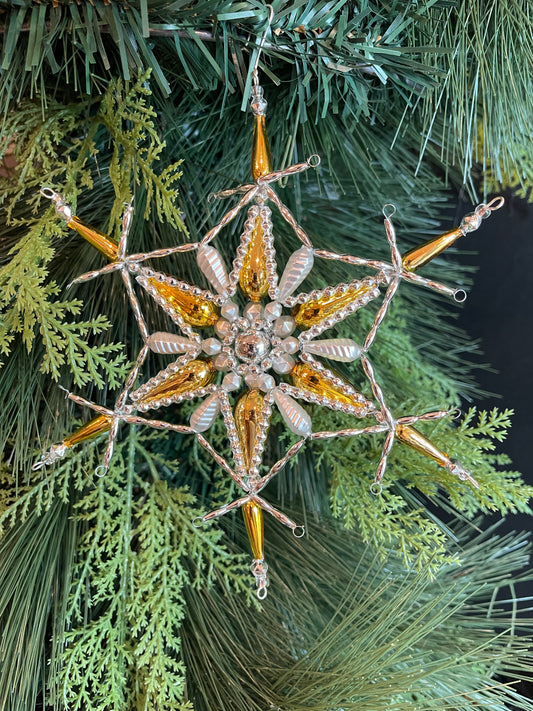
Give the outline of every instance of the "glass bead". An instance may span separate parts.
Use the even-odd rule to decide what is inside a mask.
[[[297,306],[293,311],[293,316],[297,325],[302,329],[306,329],[318,324],[330,317],[340,310],[348,306],[365,295],[372,287],[366,284],[361,284],[358,286],[350,287],[344,291],[340,291],[329,295],[325,294],[316,298],[312,298]]]
[[[335,384],[331,377],[314,368],[309,363],[299,362],[291,371],[290,376],[295,386],[321,397],[325,397],[338,403],[364,410],[366,407],[350,394],[343,392],[343,384],[349,387],[349,384],[338,376],[334,376],[341,381],[340,385]]]
[[[140,404],[152,404],[155,408],[159,400],[183,394],[189,394],[209,384],[214,378],[216,371],[215,367],[210,361],[198,360],[193,360],[175,372],[164,379],[163,382],[156,384],[138,400]]]
[[[455,228],[412,249],[402,256],[402,265],[407,271],[414,272],[426,264],[458,240],[463,234],[460,228]]]
[[[426,437],[412,426],[399,424],[395,427],[395,433],[398,440],[435,461],[441,466],[445,467],[451,462],[446,453],[443,452]]]
[[[252,149],[251,170],[253,180],[255,181],[272,171],[272,161],[270,148],[266,128],[265,115],[256,115],[254,118],[253,143]]]
[[[254,501],[248,501],[242,505],[243,516],[253,555],[255,560],[264,560],[264,530],[263,511]]]
[[[202,350],[208,355],[215,355],[220,353],[222,346],[221,342],[215,338],[209,338],[202,341]]]
[[[230,300],[224,303],[221,309],[221,317],[231,322],[237,319],[239,315],[239,308],[237,304]]]
[[[264,309],[264,318],[268,321],[274,321],[281,315],[282,311],[282,305],[275,301],[267,303]]]
[[[116,261],[118,254],[118,245],[107,235],[94,228],[89,226],[84,223],[77,217],[73,216],[67,223],[70,228],[76,231],[94,247],[103,254],[111,261]]]
[[[265,250],[264,233],[261,215],[257,215],[255,221],[246,253],[243,260],[243,264],[239,276],[239,283],[242,290],[251,301],[258,302],[267,295],[269,288],[268,275]]]
[[[293,316],[279,316],[274,323],[274,332],[276,336],[283,337],[289,336],[294,330],[296,325]]]
[[[63,444],[68,448],[72,447],[82,442],[99,435],[109,430],[111,426],[113,419],[111,416],[105,415],[98,415],[92,419],[87,423],[78,429],[64,440]]]
[[[194,294],[176,285],[170,285],[157,279],[149,276],[146,280],[150,287],[170,306],[190,325],[196,327],[203,327],[212,326],[217,322],[218,318],[216,306],[210,301],[199,295]]]
[[[264,407],[264,398],[258,389],[253,389],[244,393],[237,402],[235,408],[235,421],[238,435],[242,448],[245,466],[248,471],[252,465],[252,459],[257,447],[259,428],[262,423],[262,414]]]

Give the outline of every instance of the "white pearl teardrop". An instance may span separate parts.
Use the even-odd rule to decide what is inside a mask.
[[[275,299],[282,302],[295,291],[295,290],[303,281],[309,273],[312,268],[314,260],[313,249],[305,246],[303,246],[293,253],[290,257],[283,272],[279,285],[279,289]]]
[[[276,388],[273,392],[275,402],[287,426],[292,432],[303,436],[307,436],[311,434],[312,428],[311,418],[305,410],[293,398]]]
[[[197,261],[200,268],[210,283],[211,283],[218,293],[223,293],[228,289],[229,285],[228,275],[221,255],[216,248],[207,245],[199,247],[197,254]]]
[[[220,404],[217,394],[213,393],[200,404],[193,412],[190,419],[190,424],[194,431],[198,433],[204,432],[211,427],[219,412]]]
[[[161,354],[170,354],[187,352],[195,347],[195,343],[185,337],[170,333],[162,332],[157,332],[150,335],[146,342],[148,346],[153,352]]]
[[[324,357],[333,360],[343,362],[351,362],[357,359],[361,353],[361,349],[359,345],[351,339],[324,339],[326,340],[311,341],[305,342],[302,347],[303,352]]]

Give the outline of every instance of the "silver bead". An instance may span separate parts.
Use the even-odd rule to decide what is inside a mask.
[[[189,339],[175,334],[163,332],[157,332],[150,335],[147,340],[146,343],[153,352],[161,354],[184,353],[194,348],[196,344]]]
[[[308,414],[294,399],[277,388],[273,392],[275,402],[287,426],[292,432],[303,436],[307,436],[311,434],[312,428],[311,418]]]
[[[251,389],[255,389],[259,387],[259,376],[255,373],[247,373],[244,379],[247,386]]]
[[[282,311],[282,305],[276,301],[272,301],[267,304],[264,308],[264,318],[268,321],[273,321],[277,319],[281,315]]]
[[[191,427],[198,433],[205,431],[211,427],[218,414],[220,407],[220,403],[217,394],[215,393],[211,395],[198,406],[191,415],[190,422]]]
[[[279,356],[272,359],[272,366],[275,371],[280,374],[287,374],[291,372],[295,364],[295,362],[293,358],[287,354],[283,354]]]
[[[216,369],[220,371],[226,371],[230,369],[232,364],[231,358],[226,354],[222,353],[218,355],[213,359],[213,364]]]
[[[231,332],[231,323],[223,319],[219,319],[216,323],[214,327],[216,333],[221,339],[225,339]]]
[[[237,304],[230,300],[228,300],[222,305],[221,312],[221,317],[226,320],[231,322],[238,318],[239,314],[239,308]]]
[[[275,386],[276,384],[274,379],[271,375],[263,373],[257,377],[257,386],[261,390],[265,392],[271,391]]]
[[[298,339],[291,336],[286,338],[281,342],[281,346],[286,353],[293,354],[298,352],[300,345]]]
[[[264,357],[269,352],[269,340],[261,331],[249,331],[238,335],[235,341],[235,353],[240,360],[247,362],[256,362]]]
[[[302,347],[303,352],[320,356],[341,362],[351,362],[357,359],[361,353],[361,349],[356,342],[351,339],[327,339],[323,340],[305,342]]]
[[[222,346],[221,342],[215,338],[209,338],[202,341],[202,350],[208,355],[215,355],[220,353]]]
[[[227,392],[230,392],[239,389],[241,385],[241,377],[235,373],[231,372],[223,377],[221,388]]]
[[[314,259],[313,249],[305,246],[303,246],[290,256],[280,280],[278,293],[277,294],[277,299],[282,302],[295,291],[298,286],[302,283],[312,268]]]
[[[285,337],[291,335],[294,330],[296,325],[293,316],[279,316],[274,323],[274,332],[276,336]]]
[[[200,268],[208,280],[215,288],[218,293],[225,292],[229,285],[227,272],[221,255],[215,248],[208,245],[203,245],[198,249],[197,256],[197,261]]]
[[[261,318],[262,312],[262,308],[261,304],[252,302],[248,303],[243,312],[244,317],[251,321],[257,320]]]

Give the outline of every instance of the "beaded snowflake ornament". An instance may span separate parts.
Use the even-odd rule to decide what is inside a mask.
[[[140,254],[127,254],[127,240],[133,213],[131,204],[124,213],[120,243],[79,220],[59,193],[44,187],[42,194],[53,201],[57,214],[110,260],[106,266],[76,278],[77,284],[114,271],[120,271],[144,343],[113,410],[69,393],[70,400],[94,410],[97,416],[44,454],[34,468],[53,463],[71,447],[91,437],[108,431],[108,446],[97,474],[104,474],[111,459],[120,422],[193,435],[243,492],[240,498],[196,520],[199,525],[240,507],[242,511],[253,554],[252,569],[259,599],[266,597],[268,581],[264,550],[263,511],[267,512],[299,536],[305,531],[263,497],[263,490],[308,441],[383,433],[386,439],[371,490],[379,494],[388,456],[396,439],[433,459],[452,474],[479,486],[459,462],[450,458],[413,426],[416,422],[451,416],[446,410],[395,418],[388,406],[367,354],[402,279],[463,300],[465,293],[419,276],[416,272],[462,236],[478,228],[484,218],[504,203],[500,197],[463,218],[461,225],[401,255],[391,219],[395,208],[386,205],[384,225],[391,252],[390,263],[317,249],[271,186],[277,181],[319,165],[318,156],[280,171],[273,171],[265,124],[266,101],[254,70],[251,107],[254,117],[252,183],[217,193],[217,198],[242,197],[199,242]],[[371,270],[371,276],[308,292],[299,292],[299,287],[310,274],[316,259],[332,260]],[[198,264],[212,288],[208,291],[144,265],[148,260],[195,250]],[[384,288],[385,293],[370,330],[361,346],[352,339],[335,337],[334,327],[379,296]],[[273,408],[278,410],[287,428],[299,437],[279,461],[267,468],[262,460]],[[338,410],[359,420],[371,418],[371,424],[334,431],[314,431],[311,416],[301,402]],[[279,277],[270,207],[275,207],[303,245],[289,256]],[[134,284],[145,290],[174,322],[178,332],[150,333],[135,292]],[[248,214],[230,270],[212,242],[245,209]],[[145,417],[144,413],[195,398],[201,400],[185,426]],[[370,399],[330,368],[330,361],[347,363],[360,360],[374,398]],[[217,452],[204,435],[220,415],[223,419],[232,455],[232,464]],[[136,383],[149,351],[174,357],[169,365],[142,385]],[[248,302],[241,313],[237,298],[239,294]]]

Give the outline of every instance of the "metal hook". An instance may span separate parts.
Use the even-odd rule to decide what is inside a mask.
[[[259,61],[266,38],[269,31],[271,27],[274,15],[274,9],[272,5],[266,3],[265,7],[269,8],[269,14],[267,22],[267,25],[264,30],[258,49],[256,57],[252,71],[252,77],[254,85],[258,85],[259,81],[258,76],[258,67]]]

